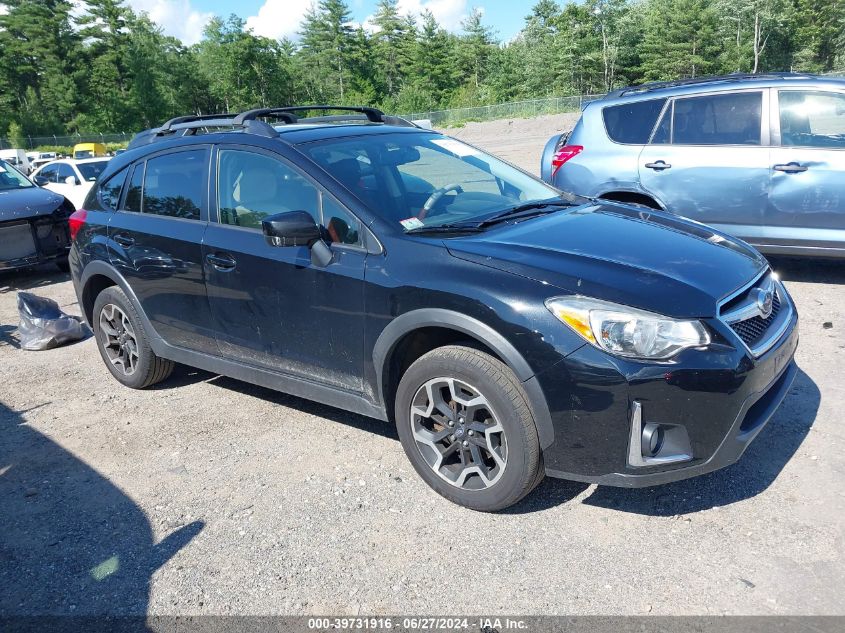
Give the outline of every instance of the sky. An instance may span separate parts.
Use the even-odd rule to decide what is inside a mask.
[[[313,0],[127,0],[127,4],[137,11],[146,11],[153,21],[160,25],[166,34],[176,36],[189,46],[201,38],[204,25],[214,15],[227,16],[233,13],[245,19],[256,34],[274,38],[290,37],[295,40],[301,19]],[[417,14],[428,8],[445,28],[457,32],[464,17],[476,6],[483,11],[485,24],[493,28],[499,40],[510,40],[522,26],[524,16],[530,12],[533,1],[506,0],[399,0],[398,5],[403,14]],[[365,24],[374,13],[377,0],[347,0],[355,23]]]

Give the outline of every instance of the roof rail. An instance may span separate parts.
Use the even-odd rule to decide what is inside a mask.
[[[632,94],[638,94],[666,88],[713,83],[760,79],[758,80],[787,79],[815,79],[816,75],[801,73],[779,72],[757,74],[743,73],[735,73],[726,75],[697,77],[666,81],[649,82],[644,84],[626,87],[609,92],[605,98],[614,98]]]
[[[254,120],[260,117],[275,117],[284,120],[288,118],[283,115],[292,115],[293,112],[305,112],[314,110],[325,111],[347,111],[360,113],[364,114],[369,121],[375,123],[384,123],[386,115],[380,110],[369,107],[347,106],[319,105],[304,105],[302,106],[289,106],[281,107],[256,109],[243,112],[235,117],[236,125],[241,124],[245,121]]]
[[[419,127],[411,122],[399,117],[387,115],[375,108],[352,106],[316,105],[304,105],[254,109],[235,114],[190,115],[172,118],[159,127],[146,130],[135,135],[128,145],[130,149],[138,146],[155,142],[166,136],[183,136],[193,134],[198,130],[206,128],[223,127],[240,128],[245,132],[274,138],[279,132],[260,118],[274,118],[286,124],[295,124],[301,120],[293,113],[313,111],[344,111],[357,113],[369,122],[408,127]],[[360,117],[339,115],[335,116],[312,117],[305,119],[316,122],[342,121],[356,119]]]

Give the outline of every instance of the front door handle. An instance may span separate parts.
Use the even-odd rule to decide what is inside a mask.
[[[809,167],[803,166],[796,162],[791,162],[786,164],[780,164],[774,165],[773,169],[777,171],[788,173],[798,173],[807,171]]]
[[[644,166],[647,168],[652,169],[656,171],[661,171],[666,169],[670,169],[673,165],[669,164],[662,160],[659,160],[655,162],[646,163]]]
[[[121,233],[114,235],[114,241],[118,244],[126,248],[133,246],[135,242],[135,239],[129,235]]]
[[[206,254],[206,261],[211,265],[218,270],[225,271],[233,270],[236,265],[236,261],[231,256],[216,254]]]

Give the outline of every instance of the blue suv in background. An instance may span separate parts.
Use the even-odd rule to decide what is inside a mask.
[[[751,243],[764,253],[845,257],[845,80],[794,74],[734,75],[655,83],[621,89],[587,105],[572,133],[552,137],[544,149],[541,167],[542,178],[560,189],[582,195],[645,205],[704,222]]]

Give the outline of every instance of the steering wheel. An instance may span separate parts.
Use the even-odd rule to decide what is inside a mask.
[[[448,192],[453,191],[459,194],[464,192],[461,185],[457,183],[452,183],[434,191],[428,198],[417,216],[420,220],[425,219],[428,214],[431,210]]]

